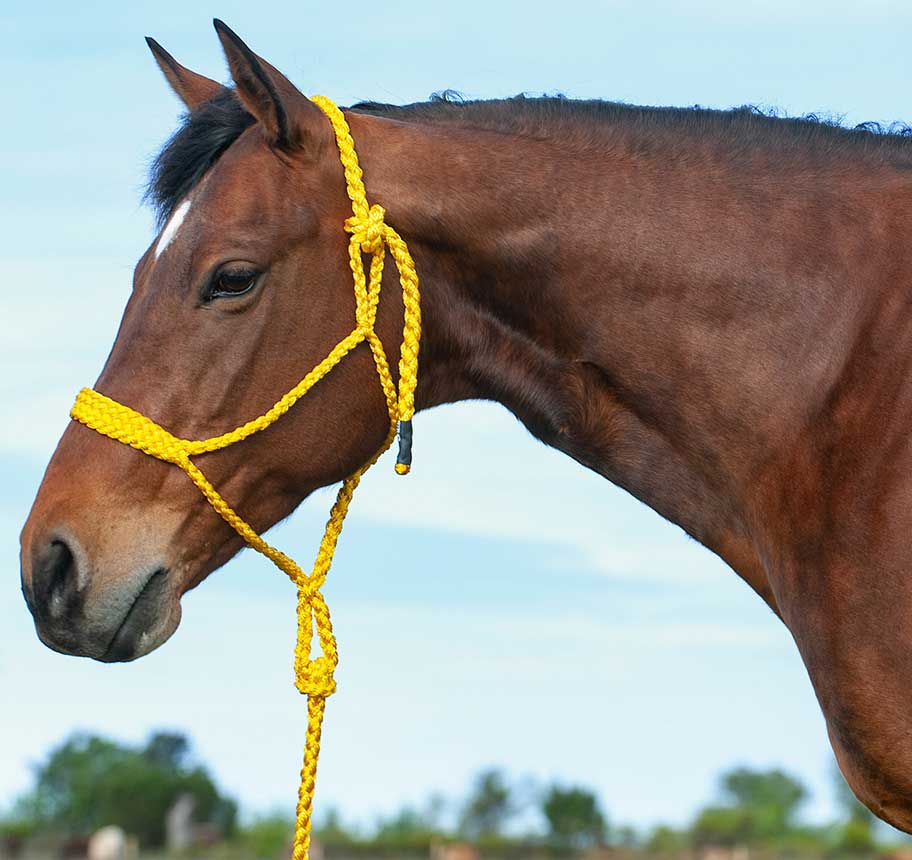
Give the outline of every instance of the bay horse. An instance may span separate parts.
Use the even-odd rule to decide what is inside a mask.
[[[859,798],[882,819],[912,832],[912,139],[902,133],[767,116],[756,111],[650,108],[548,97],[466,102],[445,97],[403,107],[364,102],[346,111],[371,195],[412,250],[422,284],[424,330],[416,404],[419,410],[466,399],[495,400],[514,413],[535,436],[624,488],[725,560],[787,625],[808,668],[840,767]],[[216,24],[235,86],[230,89],[185,68],[152,40],[149,47],[189,115],[154,163],[151,191],[163,228],[139,262],[119,334],[95,388],[186,438],[208,438],[263,412],[351,329],[352,297],[343,221],[350,212],[331,128],[313,102],[223,25]],[[59,442],[21,536],[22,586],[41,640],[54,649],[106,661],[133,660],[161,645],[179,625],[181,597],[244,545],[179,471],[71,422]],[[389,417],[370,356],[363,343],[279,422],[239,445],[203,456],[207,476],[260,533],[287,516],[315,489],[337,482],[368,460],[387,434]],[[402,300],[389,270],[376,328],[388,350],[401,334]]]

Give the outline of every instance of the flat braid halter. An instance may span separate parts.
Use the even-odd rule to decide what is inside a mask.
[[[216,511],[251,547],[267,557],[297,585],[297,639],[294,655],[295,685],[308,699],[308,725],[295,823],[293,859],[302,860],[308,856],[316,772],[326,698],[336,691],[334,671],[338,663],[338,652],[327,604],[321,592],[354,491],[364,474],[392,444],[398,429],[400,441],[396,472],[405,475],[410,469],[413,414],[421,327],[419,284],[415,266],[404,240],[384,221],[384,208],[368,204],[361,170],[350,130],[341,110],[327,97],[315,96],[311,99],[325,113],[334,130],[353,213],[343,228],[350,234],[349,253],[356,303],[356,327],[293,388],[262,415],[229,432],[202,441],[179,439],[145,416],[93,390],[81,390],[69,415],[89,428],[151,456],[178,466],[186,473]],[[266,542],[220,495],[192,460],[193,456],[226,448],[272,425],[361,342],[366,342],[372,353],[390,417],[390,429],[379,451],[343,482],[331,511],[311,574],[307,575],[291,558]],[[385,255],[387,246],[398,268],[404,308],[403,335],[400,350],[398,390],[393,380],[384,347],[375,329]],[[313,658],[310,650],[315,626],[321,653]],[[369,281],[365,276],[362,254],[370,254]]]

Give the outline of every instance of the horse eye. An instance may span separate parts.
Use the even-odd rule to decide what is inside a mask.
[[[226,268],[217,271],[206,291],[205,299],[209,300],[220,297],[234,297],[242,295],[252,290],[261,274],[257,270],[249,268]]]

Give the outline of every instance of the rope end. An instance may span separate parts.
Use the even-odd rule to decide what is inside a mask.
[[[411,420],[400,420],[398,426],[399,448],[395,470],[398,475],[405,475],[410,472],[412,459],[412,445],[413,433]]]

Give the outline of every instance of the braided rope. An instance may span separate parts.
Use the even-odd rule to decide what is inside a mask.
[[[297,586],[297,637],[294,655],[295,685],[308,699],[308,722],[295,824],[293,860],[304,860],[308,856],[315,782],[326,698],[336,691],[334,673],[339,658],[329,610],[321,591],[332,562],[334,551],[355,490],[364,474],[391,445],[401,427],[400,452],[395,471],[403,475],[410,467],[411,420],[413,416],[421,325],[419,283],[414,263],[404,240],[386,223],[383,207],[368,204],[360,166],[348,124],[339,108],[325,96],[312,98],[328,118],[335,133],[353,214],[343,226],[350,235],[349,254],[356,301],[356,326],[300,382],[260,416],[222,435],[197,441],[178,438],[142,414],[89,388],[79,392],[70,414],[73,419],[106,436],[182,469],[220,516],[253,549],[269,558]],[[272,425],[362,341],[369,345],[388,408],[391,427],[383,444],[370,460],[341,483],[311,573],[306,575],[294,560],[265,541],[221,496],[191,459],[195,455],[220,450]],[[385,255],[387,246],[398,268],[404,306],[403,335],[400,350],[398,390],[393,380],[384,347],[375,329]],[[371,254],[369,281],[365,275],[362,254]],[[311,657],[314,629],[319,643],[320,655]]]

